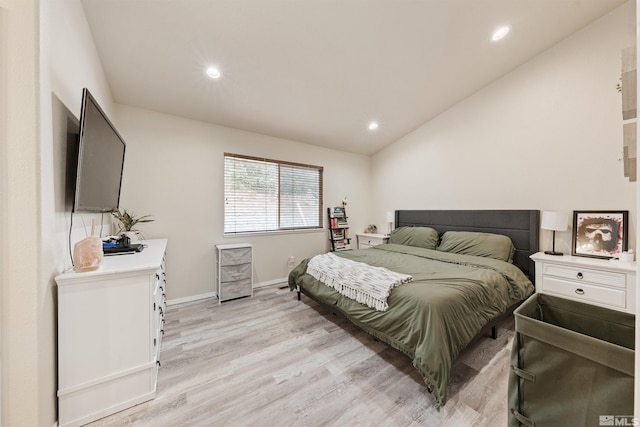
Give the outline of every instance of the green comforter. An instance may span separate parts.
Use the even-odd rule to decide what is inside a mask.
[[[534,290],[532,283],[516,266],[502,261],[481,257],[456,254],[396,244],[386,244],[367,249],[339,252],[334,254],[356,261],[387,268],[393,271],[413,275],[413,281],[399,286],[391,291],[388,299],[389,309],[382,313],[341,295],[306,273],[307,259],[290,272],[289,286],[292,291],[299,286],[319,300],[336,308],[348,316],[351,321],[377,338],[408,355],[433,393],[438,408],[446,403],[449,374],[452,363],[459,353],[487,323],[507,310],[510,306],[527,298]]]

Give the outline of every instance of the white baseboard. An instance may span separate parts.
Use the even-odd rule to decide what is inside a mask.
[[[288,278],[280,278],[282,279],[277,279],[269,281],[262,282],[254,284],[253,287],[255,288],[280,284],[287,284],[288,282]]]
[[[168,300],[166,300],[166,305],[168,306],[186,303],[193,302],[205,299],[212,298],[217,298],[217,292],[210,292],[208,293],[200,294],[187,297]],[[288,278],[284,278],[278,279],[256,283],[254,283],[253,287],[256,288],[274,285],[279,284],[288,284]]]
[[[217,298],[217,292],[210,292],[208,293],[200,294],[192,296],[181,298],[166,300],[166,305],[168,306],[192,302],[204,299],[213,298]]]

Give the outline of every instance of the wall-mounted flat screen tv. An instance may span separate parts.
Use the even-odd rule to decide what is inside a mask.
[[[110,212],[118,209],[120,194],[125,151],[125,142],[87,88],[83,89],[79,136],[78,157],[76,176],[74,204],[74,211],[97,212]]]

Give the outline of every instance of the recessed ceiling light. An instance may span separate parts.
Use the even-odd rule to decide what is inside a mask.
[[[368,125],[368,129],[371,130],[375,130],[379,128],[379,126],[378,122],[374,121],[371,121]]]
[[[493,33],[492,38],[491,36],[492,41],[497,41],[503,38],[508,34],[510,30],[510,26],[506,25],[499,28]]]
[[[211,78],[213,79],[217,79],[221,77],[222,74],[221,73],[217,68],[213,67],[210,67],[206,69],[206,75]]]

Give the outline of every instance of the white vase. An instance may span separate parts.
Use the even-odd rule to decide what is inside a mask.
[[[130,239],[130,243],[134,243],[140,240],[140,232],[136,230],[132,230],[130,231],[126,231],[122,234],[124,234]]]

